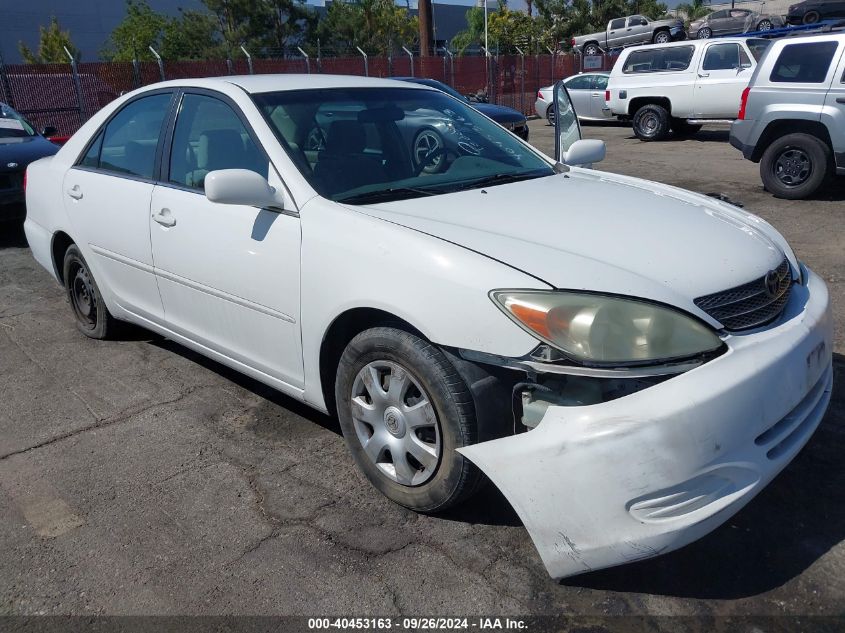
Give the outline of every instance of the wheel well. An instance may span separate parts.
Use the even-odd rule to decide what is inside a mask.
[[[338,316],[329,327],[324,337],[320,350],[319,363],[321,387],[326,406],[330,414],[336,414],[336,407],[334,393],[336,372],[340,359],[349,342],[358,334],[373,327],[390,326],[405,330],[423,338],[422,334],[408,322],[388,312],[372,308],[356,308],[347,311]]]
[[[798,120],[778,120],[769,124],[761,135],[755,146],[754,150],[751,156],[752,162],[759,162],[768,147],[778,138],[787,134],[798,133],[804,133],[817,137],[830,148],[832,148],[832,144],[829,132],[826,126],[822,123],[818,121]]]
[[[64,257],[67,250],[74,242],[70,236],[60,231],[54,234],[51,249],[54,268],[57,276],[60,281],[64,284],[64,272],[63,267]]]
[[[663,107],[671,114],[671,103],[669,99],[664,97],[639,97],[632,99],[629,103],[629,108],[628,112],[632,116],[642,107],[646,105],[653,104],[659,105]]]
[[[652,38],[654,38],[658,33],[663,32],[670,32],[670,29],[667,27],[658,27],[660,28],[656,28],[653,32]]]

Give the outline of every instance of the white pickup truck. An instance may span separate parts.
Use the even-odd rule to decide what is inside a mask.
[[[634,132],[639,139],[646,141],[664,140],[672,130],[677,135],[693,134],[705,123],[714,122],[729,123],[737,117],[742,91],[748,84],[758,60],[771,41],[757,38],[720,38],[713,40],[696,40],[631,48],[622,52],[611,73],[605,97],[611,115],[632,122]]]

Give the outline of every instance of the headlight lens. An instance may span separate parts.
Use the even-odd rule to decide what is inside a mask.
[[[491,296],[509,317],[526,330],[561,351],[574,360],[590,364],[643,364],[685,358],[716,350],[723,344],[718,336],[706,326],[676,310],[647,302],[597,294],[571,292],[502,290],[491,292]]]

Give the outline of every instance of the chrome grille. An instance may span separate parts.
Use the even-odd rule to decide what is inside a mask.
[[[762,325],[778,317],[782,312],[789,298],[792,282],[789,261],[785,258],[775,271],[777,278],[776,288],[768,289],[765,276],[748,283],[720,292],[700,297],[694,300],[695,304],[709,315],[723,324],[725,330],[734,331],[748,329]]]

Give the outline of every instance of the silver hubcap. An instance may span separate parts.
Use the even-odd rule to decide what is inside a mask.
[[[772,29],[772,25],[769,21],[764,21],[759,25],[758,30],[770,30]]]
[[[432,131],[423,131],[417,137],[414,148],[414,156],[417,165],[426,165],[424,169],[435,171],[444,157],[442,155],[431,156],[442,147],[442,143],[438,134]]]
[[[361,369],[354,380],[351,397],[351,411],[356,434],[367,456],[386,477],[402,485],[411,486],[421,485],[430,479],[436,470],[441,454],[441,439],[435,411],[428,396],[416,380],[399,364],[387,360],[371,362]]]
[[[786,186],[793,187],[803,184],[810,176],[812,172],[812,163],[808,155],[800,149],[790,148],[782,152],[778,157],[774,164],[774,171],[777,178]]]
[[[662,32],[657,35],[656,39],[656,43],[667,43],[669,40],[669,36],[666,32]]]
[[[710,38],[711,33],[710,29],[705,28],[700,31],[699,30],[698,38],[701,39],[706,39]]]

